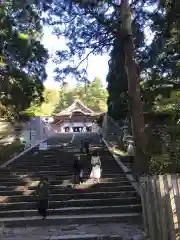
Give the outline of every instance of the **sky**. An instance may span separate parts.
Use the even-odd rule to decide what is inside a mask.
[[[55,56],[55,52],[60,49],[58,46],[65,47],[66,43],[64,39],[58,39],[56,36],[52,35],[52,28],[48,27],[44,27],[44,34],[42,42],[43,44],[48,50],[51,58],[50,58],[46,67],[48,77],[44,84],[46,87],[51,88],[57,88],[59,85],[59,83],[55,81],[53,77],[54,73],[53,72],[57,65],[54,63],[52,58]],[[106,55],[100,56],[93,56],[93,55],[89,57],[87,72],[88,74],[88,78],[91,82],[95,77],[100,77],[105,88],[106,86],[106,76],[108,72],[108,66],[109,56],[105,54]],[[66,81],[69,82],[75,86],[76,82],[71,78],[67,78]]]
[[[47,66],[46,66],[48,77],[44,84],[46,87],[51,88],[56,88],[60,86],[59,82],[55,81],[53,75],[54,75],[53,71],[58,66],[53,62],[53,58],[55,55],[56,51],[66,47],[66,42],[63,38],[59,39],[54,35],[52,33],[52,28],[48,26],[44,26],[44,34],[42,42],[44,44],[45,48],[47,48],[51,57],[48,62]],[[95,56],[91,55],[89,58],[87,72],[89,81],[91,81],[96,77],[100,77],[105,88],[107,85],[106,80],[106,76],[108,72],[109,68],[108,67],[109,56],[106,54],[102,55],[104,56]],[[150,44],[152,40],[154,35],[151,31],[149,27],[148,26],[145,28],[146,44]],[[69,77],[65,80],[69,83],[71,83],[71,86],[75,86],[76,83],[74,79],[73,79]],[[80,63],[78,59],[77,64]]]

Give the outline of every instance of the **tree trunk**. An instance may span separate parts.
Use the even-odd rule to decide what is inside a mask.
[[[126,60],[126,65],[128,80],[128,92],[130,99],[132,119],[132,127],[135,144],[135,167],[137,172],[141,175],[144,173],[148,172],[148,166],[147,143],[147,138],[145,132],[145,128],[143,110],[141,99],[139,79],[138,68],[135,58],[135,54],[131,26],[131,15],[130,8],[128,0],[121,0],[121,8],[122,26],[122,30],[124,41],[124,48]]]

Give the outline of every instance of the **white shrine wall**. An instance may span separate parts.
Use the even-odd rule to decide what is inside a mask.
[[[92,124],[94,123],[90,122],[85,122],[87,123],[79,122],[73,122],[75,123],[71,122],[65,122],[60,125],[60,130],[59,128],[60,132],[64,132],[66,130],[63,128],[69,127],[70,128],[70,132],[74,131],[73,130],[72,128],[77,127],[85,128],[88,127],[92,127]]]

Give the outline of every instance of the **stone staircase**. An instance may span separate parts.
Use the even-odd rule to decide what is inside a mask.
[[[108,117],[106,121],[106,126],[102,130],[102,134],[104,138],[108,143],[110,147],[114,147],[121,150],[125,151],[127,149],[124,149],[123,144],[122,137],[123,139],[123,132],[119,125],[113,120],[109,117]],[[130,161],[128,156],[119,156],[121,160],[121,161],[131,172],[132,168],[132,163]]]
[[[39,152],[36,147],[9,165],[5,168],[1,169],[0,180],[0,226],[2,223],[6,227],[38,226],[74,224],[113,223],[113,222],[141,223],[141,205],[140,198],[118,165],[104,145],[99,146],[99,151],[101,158],[103,171],[101,180],[99,184],[93,184],[91,180],[88,180],[90,172],[90,160],[84,155],[82,155],[82,164],[83,162],[86,183],[83,184],[76,188],[71,188],[72,174],[73,176],[72,167],[75,156],[78,152],[77,146],[72,144],[67,147],[53,146],[48,150]],[[51,190],[49,208],[49,216],[45,221],[40,218],[36,209],[36,198],[34,195],[34,191],[38,183],[39,177],[43,175],[47,176],[50,182]],[[50,138],[49,144],[53,144]]]

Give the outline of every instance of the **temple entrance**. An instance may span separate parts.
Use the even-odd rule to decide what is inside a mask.
[[[91,132],[92,131],[92,127],[90,126],[83,127],[81,126],[75,126],[73,127],[66,127],[62,128],[64,129],[64,132],[71,132],[69,131],[74,132],[82,132],[86,131],[87,132]]]
[[[90,126],[86,127],[86,131],[89,132],[93,131],[92,130],[92,128],[93,127]]]
[[[82,132],[83,131],[83,127],[80,127],[76,126],[78,127],[73,127],[73,132]]]
[[[54,117],[54,121],[53,124],[58,125],[59,125],[59,127],[60,131],[65,132],[91,132],[93,123],[97,117],[99,117],[101,113],[96,113],[92,110],[86,106],[79,100],[75,100],[69,107],[63,110],[59,113],[53,116]]]
[[[69,132],[70,130],[70,128],[69,127],[65,127],[64,130],[65,132]]]

